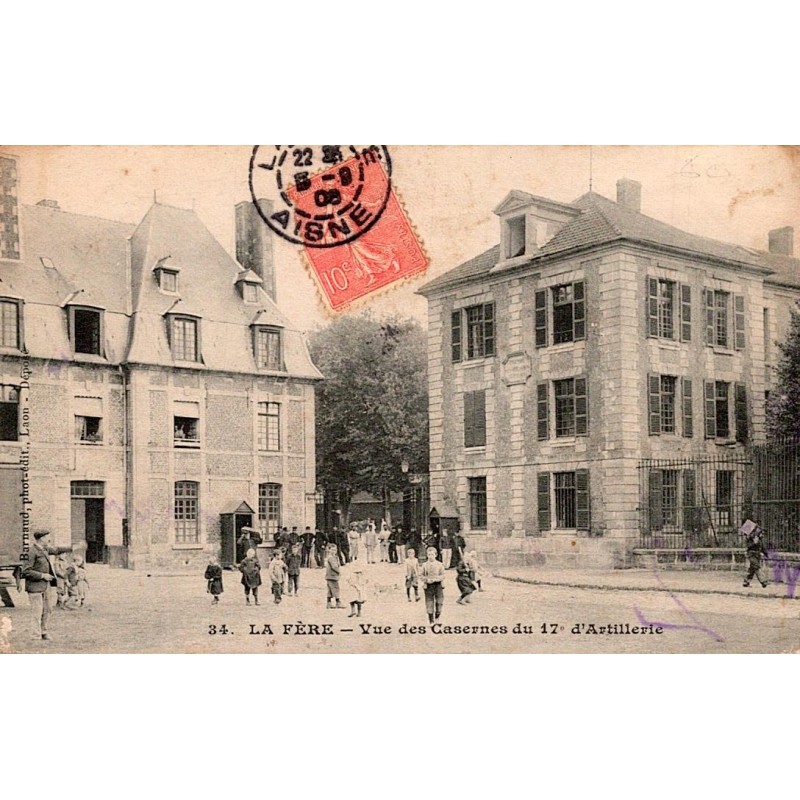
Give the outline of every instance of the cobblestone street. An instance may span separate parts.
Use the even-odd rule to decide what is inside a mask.
[[[399,565],[377,564],[364,566],[369,585],[361,619],[349,619],[347,585],[342,581],[343,610],[326,609],[323,570],[302,570],[300,596],[286,598],[276,607],[266,584],[261,588],[261,606],[246,606],[237,572],[225,572],[225,590],[219,606],[212,607],[202,576],[159,576],[89,565],[90,598],[87,609],[54,611],[50,625],[51,641],[31,640],[27,597],[11,589],[17,608],[0,610],[11,622],[9,652],[89,653],[94,652],[222,653],[383,652],[549,652],[652,653],[793,652],[800,650],[800,602],[788,598],[691,593],[667,572],[660,575],[661,584],[675,592],[529,584],[487,577],[484,592],[473,594],[471,605],[458,606],[454,570],[447,574],[444,611],[435,633],[429,627],[423,602],[408,604]],[[645,629],[663,627],[663,633],[623,633],[634,628]],[[470,633],[455,631],[468,626]]]

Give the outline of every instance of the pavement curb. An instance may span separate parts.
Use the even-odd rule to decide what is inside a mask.
[[[710,589],[681,588],[662,586],[642,586],[595,584],[586,582],[554,581],[512,576],[495,573],[494,577],[511,582],[524,583],[532,585],[607,591],[667,592],[677,594],[699,594],[733,596],[750,599],[755,598],[762,600],[782,600],[791,599],[798,600],[800,597],[796,596],[750,593],[746,593],[732,590]]]

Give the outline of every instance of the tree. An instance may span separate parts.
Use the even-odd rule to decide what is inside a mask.
[[[767,429],[769,438],[800,437],[800,312],[792,309],[790,323],[786,342],[777,343],[782,355],[775,371],[776,381],[770,396],[767,408]]]
[[[312,358],[325,377],[316,392],[317,482],[328,497],[337,496],[346,523],[349,518],[349,506],[354,493],[368,491],[383,499],[384,507],[388,511],[389,493],[404,488],[407,480],[400,465],[406,459],[411,472],[428,472],[428,415],[426,336],[419,323],[409,318],[395,317],[379,320],[369,313],[355,316],[345,315],[313,333],[309,341]]]

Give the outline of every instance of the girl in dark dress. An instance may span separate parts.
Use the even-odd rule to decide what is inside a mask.
[[[206,569],[204,576],[207,582],[207,592],[213,595],[213,604],[219,604],[219,596],[223,591],[222,569],[217,560],[213,558]]]
[[[262,582],[260,571],[260,564],[255,555],[255,551],[251,548],[247,552],[245,559],[240,563],[239,568],[242,573],[242,577],[241,582],[243,586],[247,605],[250,605],[250,594],[252,590],[255,605],[259,605],[258,596],[258,588]]]
[[[456,582],[461,595],[456,602],[461,605],[471,602],[469,596],[475,589],[473,578],[469,564],[462,560],[457,565],[456,569],[457,571]]]

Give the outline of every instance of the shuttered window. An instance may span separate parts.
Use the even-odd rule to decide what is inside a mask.
[[[549,384],[545,382],[537,384],[537,436],[538,440],[546,440],[549,436]]]
[[[462,313],[460,310],[452,312],[451,319],[451,353],[453,362],[460,362],[462,359],[462,330],[461,323]]]
[[[683,485],[683,495],[682,499],[683,511],[683,525],[685,533],[699,530],[699,511],[696,500],[696,479],[695,470],[687,469],[682,471]]]
[[[744,297],[741,295],[734,295],[734,314],[735,328],[734,345],[736,350],[745,350],[745,314]]]
[[[658,531],[662,530],[664,525],[662,505],[662,493],[663,483],[661,470],[651,470],[649,473],[648,490],[648,497],[649,525],[650,531]]]
[[[749,429],[746,386],[742,383],[735,383],[735,398],[734,396],[735,409],[736,441],[742,443],[747,443],[749,439]]]
[[[464,447],[476,447],[485,446],[486,440],[485,390],[466,392],[464,396]]]
[[[681,384],[682,386],[682,435],[686,438],[693,438],[693,386],[691,378],[682,378]]]
[[[474,359],[495,355],[495,316],[493,303],[486,303],[451,312],[451,358],[453,362],[459,362],[465,359]]]
[[[714,438],[725,439],[729,438],[731,432],[730,423],[730,384],[722,381],[706,381],[704,385],[705,427],[705,438]]]
[[[691,340],[691,287],[670,280],[648,277],[646,281],[646,303],[647,333],[648,337],[687,341]]]
[[[555,413],[555,437],[583,436],[588,434],[588,411],[587,382],[585,378],[574,378],[554,381]]]
[[[681,310],[681,342],[691,342],[691,287],[685,283],[680,286],[681,300],[680,306]]]
[[[486,529],[488,524],[487,511],[487,485],[485,477],[474,477],[469,479],[470,524],[471,529]]]
[[[552,288],[553,315],[553,340],[554,344],[581,340],[585,339],[585,289],[583,280],[574,283],[557,286]]]
[[[648,380],[648,420],[649,434],[676,433],[676,392],[677,380],[674,376],[662,375],[649,375]]]
[[[589,477],[589,473],[587,469],[578,469],[575,474],[576,496],[576,528],[579,530],[589,530],[591,521],[590,506]]]
[[[704,294],[704,303],[706,315],[706,343],[713,346],[724,348],[729,348],[733,345],[735,349],[740,350],[745,348],[745,318],[744,297],[740,295],[732,295],[728,292],[717,290],[705,289]],[[731,330],[731,316],[733,320],[733,330]]]
[[[548,338],[547,331],[547,293],[544,289],[535,293],[535,345],[537,348],[546,347]]]

